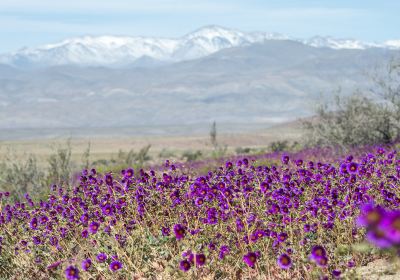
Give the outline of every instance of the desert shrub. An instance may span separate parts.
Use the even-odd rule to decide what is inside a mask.
[[[275,141],[271,143],[270,142],[269,149],[270,151],[275,152],[287,151],[289,147],[289,142],[286,140],[282,140],[284,141]]]
[[[47,175],[48,173],[48,181],[47,179],[48,184],[55,183],[68,183],[69,181],[72,170],[71,155],[71,150],[72,152],[70,140],[68,140],[65,146],[59,145],[55,147],[55,152],[49,157],[48,162],[49,165]]]
[[[14,195],[19,195],[29,192],[35,193],[44,187],[46,179],[45,174],[38,166],[36,157],[30,154],[26,160],[17,160],[15,154],[11,152],[9,152],[0,163],[0,190],[7,191],[14,191]]]
[[[202,156],[203,155],[201,151],[200,150],[194,151],[188,150],[183,152],[182,157],[184,159],[187,161],[192,161],[199,160]]]
[[[374,87],[368,92],[362,92],[358,91],[346,97],[336,96],[332,104],[326,103],[319,105],[316,110],[316,116],[312,119],[304,122],[306,145],[331,146],[338,146],[343,148],[354,147],[360,145],[369,145],[383,143],[383,144],[390,143],[398,139],[400,132],[400,66],[394,62],[391,62],[386,72],[386,76],[378,77],[378,73],[374,78]]]
[[[237,155],[248,154],[252,151],[252,149],[248,147],[237,147],[235,150],[235,152]]]
[[[55,184],[66,184],[70,182],[72,173],[74,166],[71,160],[71,150],[70,141],[67,141],[66,145],[55,146],[54,151],[47,160],[48,166],[39,166],[37,157],[32,154],[20,157],[13,151],[9,150],[0,161],[0,190],[7,191],[12,191],[13,197],[16,199],[22,197],[22,195],[28,192],[33,194],[34,197],[44,197],[49,191],[49,186]]]
[[[172,151],[165,148],[164,148],[159,152],[158,156],[159,158],[164,159],[168,158],[170,159],[175,157],[175,153]]]
[[[228,149],[227,145],[221,145],[219,146],[215,149],[212,151],[211,156],[214,158],[220,158],[224,157],[227,153],[227,149]]]
[[[138,153],[137,153],[135,158],[136,162],[137,165],[142,166],[144,165],[144,163],[152,159],[151,158],[149,155],[149,153],[151,146],[150,144],[140,149]]]
[[[80,169],[87,169],[95,167],[102,172],[118,172],[129,167],[133,167],[138,170],[144,167],[151,158],[149,155],[150,145],[145,146],[137,152],[132,150],[125,152],[120,150],[116,158],[106,159],[101,159],[91,162],[90,159],[90,142],[81,157],[81,161],[73,162],[71,158],[72,150],[70,139],[64,144],[60,144],[53,146],[53,153],[47,158],[47,165],[41,167],[38,163],[38,159],[34,154],[19,156],[14,151],[10,150],[0,159],[0,191],[12,191],[13,199],[19,199],[27,192],[31,193],[34,198],[41,198],[46,196],[50,190],[50,186],[57,185],[64,185],[72,183],[76,178],[72,175]]]
[[[129,150],[128,152],[124,152],[124,151],[120,149],[118,153],[117,159],[112,162],[113,163],[122,163],[127,165],[131,165],[135,162],[136,154],[133,149]]]

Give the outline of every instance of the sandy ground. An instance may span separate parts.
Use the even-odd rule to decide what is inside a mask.
[[[364,280],[400,280],[400,275],[399,264],[382,259],[380,259],[372,262],[365,266],[358,269],[357,274]]]

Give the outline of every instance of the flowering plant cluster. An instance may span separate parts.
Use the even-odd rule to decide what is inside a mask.
[[[364,240],[363,232],[356,224],[368,227],[368,237],[381,247],[400,243],[400,215],[398,210],[388,211],[383,208],[398,208],[400,201],[398,186],[400,175],[400,161],[396,159],[397,151],[387,152],[382,148],[360,157],[347,156],[343,161],[324,162],[312,160],[305,155],[300,159],[284,154],[279,159],[279,165],[260,165],[246,158],[228,162],[202,176],[189,174],[167,161],[162,171],[126,169],[119,174],[100,174],[93,169],[83,171],[77,183],[72,186],[52,186],[52,193],[45,199],[35,202],[27,193],[22,201],[9,201],[9,194],[0,193],[0,278],[16,277],[21,279],[61,277],[68,279],[113,279],[160,278],[165,279],[213,277],[217,278],[285,279],[340,278],[368,259],[351,250],[351,245]],[[338,253],[338,247],[348,248]],[[373,201],[383,207],[374,206]]]

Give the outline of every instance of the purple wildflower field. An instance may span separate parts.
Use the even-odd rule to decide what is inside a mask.
[[[27,193],[21,201],[10,201],[10,193],[0,193],[0,278],[13,279],[286,279],[349,279],[356,277],[358,268],[375,259],[393,257],[400,245],[400,195],[398,185],[400,177],[400,161],[393,147],[356,149],[342,155],[333,150],[313,149],[290,154],[275,153],[244,158],[238,157],[228,159],[221,165],[219,161],[209,162],[196,162],[188,166],[167,161],[163,165],[143,170],[125,169],[118,174],[112,173],[100,174],[94,170],[84,170],[73,185],[51,186],[51,194],[45,199],[35,202]]]

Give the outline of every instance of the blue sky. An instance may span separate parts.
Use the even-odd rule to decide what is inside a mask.
[[[179,37],[204,25],[215,24],[247,31],[259,31],[278,32],[295,37],[304,38],[316,35],[329,35],[342,38],[356,38],[371,41],[382,41],[392,39],[400,39],[400,0],[322,0],[318,1],[308,0],[206,0],[199,1],[185,0],[70,0],[66,1],[48,0],[0,0],[0,52],[13,51],[25,46],[32,47],[43,44],[56,42],[65,38],[84,35],[138,35],[172,37]]]

